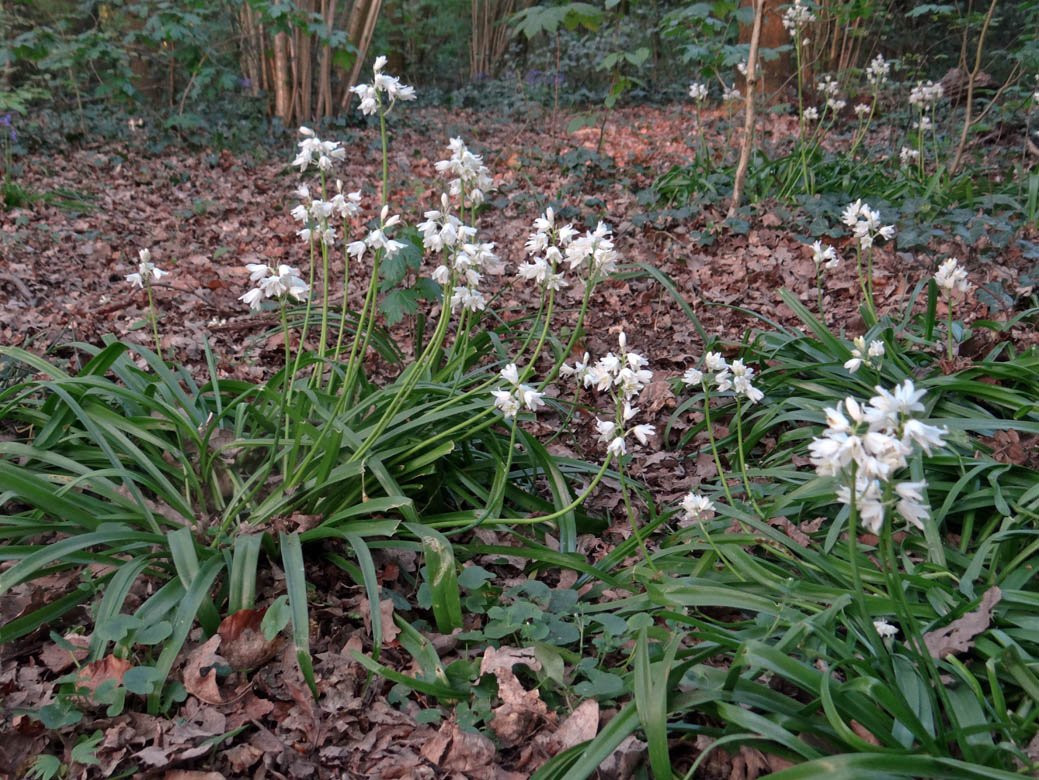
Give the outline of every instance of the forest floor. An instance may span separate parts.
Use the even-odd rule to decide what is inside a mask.
[[[107,334],[149,345],[145,295],[124,282],[144,247],[169,275],[155,286],[163,351],[205,376],[207,340],[224,375],[256,381],[278,367],[283,347],[274,315],[253,314],[238,299],[249,287],[246,262],[307,264],[306,247],[294,236],[297,226],[289,213],[299,174],[286,164],[294,150],[266,163],[230,154],[169,151],[150,157],[133,148],[89,145],[25,160],[22,184],[32,191],[74,190],[81,204],[41,202],[0,215],[0,344],[72,356],[58,345],[78,341],[96,344]],[[490,119],[485,114],[425,110],[392,131],[390,158],[391,204],[411,224],[440,197],[434,163],[445,156],[447,140],[458,135],[485,158],[499,188],[479,220],[481,241],[493,241],[508,270],[521,263],[531,223],[552,201],[576,209],[575,225],[592,229],[599,218],[613,226],[621,261],[633,271],[605,281],[595,291],[580,352],[606,353],[624,331],[630,346],[649,357],[655,378],[641,404],[661,432],[676,403],[668,384],[704,353],[703,339],[670,292],[638,265],[653,266],[670,278],[709,336],[733,348],[768,320],[795,329],[799,321],[778,296],[784,287],[815,310],[815,272],[809,240],[790,227],[784,207],[761,204],[743,232],[724,228],[724,204],[706,204],[693,219],[676,219],[664,213],[646,221],[638,195],[672,165],[689,163],[698,142],[688,109],[639,107],[612,114],[598,155],[599,129],[554,130],[548,115],[522,123]],[[548,756],[586,737],[588,708],[544,718],[500,745],[460,728],[454,719],[425,723],[413,702],[396,703],[389,682],[370,678],[346,651],[369,648],[367,600],[333,568],[319,563],[309,575],[321,597],[313,607],[312,645],[323,698],[311,700],[288,648],[234,691],[191,697],[169,717],[94,712],[80,726],[54,734],[23,712],[51,699],[55,680],[77,662],[42,631],[1,649],[0,777],[42,752],[66,753],[81,735],[99,732],[92,774],[107,777],[136,765],[141,776],[176,778],[257,777],[432,777],[523,778]],[[876,254],[875,287],[879,310],[901,310],[911,290],[947,256],[963,255],[966,247],[951,243],[916,253],[884,245]],[[672,503],[716,472],[709,458],[692,460],[658,440],[653,454],[636,462],[633,473],[650,487],[659,503]],[[844,263],[825,277],[825,320],[849,338],[864,332],[856,270],[849,246]],[[347,190],[362,188],[373,200],[379,179],[379,153],[371,131],[351,131],[341,177]],[[970,265],[972,282],[1021,289],[1021,274],[1031,265],[1013,246],[994,260]],[[75,578],[60,572],[12,595],[0,609],[4,622],[75,585]],[[631,532],[608,489],[591,505],[617,521],[582,548],[593,560]],[[701,777],[754,777],[778,766],[719,753]],[[557,445],[583,457],[598,458],[591,416],[584,415]],[[415,560],[377,560],[384,587],[406,589]],[[495,308],[523,308],[529,294],[507,269]],[[383,662],[407,667],[386,614]],[[638,746],[627,745],[602,776],[627,777]],[[973,300],[957,313],[964,320],[1001,317]],[[1008,334],[1021,347],[1039,343],[1035,331],[1023,324]],[[770,118],[765,135],[796,133],[795,120]],[[444,657],[459,652],[458,643],[441,636],[437,648]],[[985,349],[984,341],[963,346],[962,360]],[[534,422],[534,433],[553,431],[553,420]],[[595,710],[596,724],[610,715]],[[275,571],[268,592],[278,591]]]

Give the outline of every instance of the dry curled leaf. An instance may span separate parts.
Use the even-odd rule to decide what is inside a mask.
[[[261,609],[244,609],[226,617],[221,623],[217,633],[221,637],[220,654],[232,669],[239,671],[247,671],[263,665],[272,659],[280,649],[281,643],[280,636],[269,640],[264,636],[261,626],[267,608]]]
[[[948,655],[968,651],[973,644],[973,638],[989,628],[992,610],[1001,599],[1001,591],[996,585],[984,592],[977,609],[967,613],[947,626],[924,634],[923,640],[931,656],[936,659],[942,659]]]
[[[225,661],[216,651],[222,640],[220,634],[215,634],[202,645],[194,649],[187,658],[183,673],[183,680],[186,690],[201,701],[211,704],[220,704],[224,702],[216,680],[216,667]]]
[[[532,649],[503,648],[499,650],[488,646],[481,661],[480,674],[493,673],[498,683],[498,694],[502,704],[495,709],[490,725],[503,746],[513,747],[528,739],[533,731],[548,714],[547,707],[541,699],[537,689],[526,691],[511,668],[516,664],[522,664],[538,672],[542,668]]]

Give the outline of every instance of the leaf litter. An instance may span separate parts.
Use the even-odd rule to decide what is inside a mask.
[[[493,740],[448,717],[437,725],[423,719],[415,703],[390,704],[390,683],[368,675],[351,654],[367,647],[371,620],[366,597],[355,589],[329,587],[311,638],[321,699],[313,701],[283,636],[268,641],[259,629],[262,610],[246,610],[226,618],[213,638],[194,634],[177,665],[188,698],[162,717],[131,711],[50,732],[26,712],[53,701],[57,677],[85,659],[85,650],[71,653],[39,634],[1,649],[0,773],[20,774],[41,751],[58,750],[75,734],[101,730],[96,767],[74,766],[74,777],[105,776],[130,765],[172,780],[210,780],[221,777],[524,778],[549,757],[595,736],[606,718],[595,699],[582,700],[569,712],[551,711],[536,688],[523,684],[515,669],[536,673],[542,668],[532,648],[487,647],[479,668],[497,681],[497,701],[489,722]],[[27,164],[25,186],[41,192],[73,181],[93,208],[71,213],[43,201],[0,217],[0,342],[43,353],[75,340],[97,343],[104,334],[149,345],[145,298],[123,284],[141,247],[175,273],[155,285],[163,349],[201,377],[205,372],[204,342],[221,356],[222,375],[257,382],[277,369],[281,347],[275,319],[247,314],[239,303],[249,261],[306,264],[305,246],[294,240],[286,165],[221,154],[216,166],[200,155],[174,151],[157,158],[114,147],[86,146]],[[797,320],[776,294],[784,286],[810,305],[815,295],[810,250],[775,209],[764,212],[744,235],[722,231],[707,244],[696,236],[724,217],[711,205],[687,222],[642,220],[634,193],[649,186],[658,173],[690,159],[687,119],[679,108],[617,109],[608,125],[602,149],[617,171],[608,181],[557,166],[561,153],[599,144],[596,131],[554,135],[531,123],[516,126],[466,113],[451,115],[432,109],[394,134],[395,200],[405,213],[419,213],[438,196],[431,188],[416,195],[410,180],[434,177],[433,165],[450,135],[462,135],[484,149],[506,202],[482,215],[480,228],[498,242],[504,261],[517,263],[530,221],[548,204],[544,193],[562,193],[586,223],[601,218],[613,224],[626,262],[653,265],[668,275],[708,332],[733,345],[757,324],[745,311],[763,311],[784,326],[796,327]],[[608,280],[595,292],[582,349],[599,354],[612,347],[619,330],[661,361],[659,377],[674,377],[706,347],[690,321],[667,292],[647,277]],[[716,474],[709,455],[690,461],[662,453],[635,464],[637,476],[664,496],[678,496]],[[879,306],[895,306],[915,281],[930,273],[926,258],[882,249],[876,256]],[[967,651],[1001,596],[992,588],[976,610],[924,637],[933,656]],[[827,322],[852,336],[862,331],[853,264],[846,263],[826,281]],[[57,574],[14,590],[0,608],[5,622],[70,591],[75,577]],[[733,756],[715,750],[707,777],[751,778],[784,767],[782,760],[748,748]],[[632,735],[600,766],[600,777],[629,777],[645,756],[646,745]],[[376,161],[362,140],[352,141],[342,178],[353,187],[378,180]],[[77,680],[88,689],[123,678],[131,662],[110,655],[80,667]],[[392,598],[378,604],[384,639],[383,662],[403,668]],[[660,429],[676,403],[667,380],[649,385],[641,402]],[[1010,251],[1000,267],[980,266],[978,284],[1002,280],[1014,285],[1025,264]],[[604,536],[581,537],[579,547],[596,560],[629,532],[619,522]],[[993,440],[1006,462],[1023,462],[1035,443],[1012,436]],[[505,280],[500,302],[506,318],[525,307],[525,291]],[[551,445],[579,455],[598,451],[593,433]],[[476,559],[484,566],[515,572],[525,561],[498,555]],[[802,545],[811,530],[777,518],[773,523]],[[457,639],[442,637],[435,643],[447,656],[459,653]],[[507,537],[483,529],[476,534],[489,544],[509,544]],[[1011,335],[1023,346],[1037,342],[1035,333],[1016,328]],[[415,569],[415,561],[386,561],[387,570]],[[615,507],[601,494],[591,506],[608,514]],[[960,314],[967,321],[987,314],[979,305]],[[307,528],[309,518],[293,518],[285,526]],[[789,133],[778,116],[770,133]],[[83,613],[72,612],[67,624],[86,621]],[[593,195],[605,206],[585,207]]]

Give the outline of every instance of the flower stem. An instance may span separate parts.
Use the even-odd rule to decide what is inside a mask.
[[[152,328],[152,332],[156,347],[156,351],[160,361],[164,362],[157,322],[157,312],[155,306],[150,279],[148,279],[145,284],[149,310],[149,317]]]
[[[716,440],[714,436],[710,413],[710,400],[709,391],[706,382],[701,383],[704,393],[704,405],[705,425],[718,474],[718,477],[730,506],[735,507],[731,492],[727,482],[724,469],[722,465]]]

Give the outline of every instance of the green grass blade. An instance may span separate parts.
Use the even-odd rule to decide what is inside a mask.
[[[297,660],[301,672],[315,699],[319,696],[315,679],[309,643],[309,615],[306,577],[301,542],[298,533],[287,534],[283,532],[279,535],[292,623],[292,631]],[[376,614],[372,620],[378,619]]]

